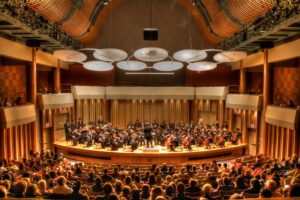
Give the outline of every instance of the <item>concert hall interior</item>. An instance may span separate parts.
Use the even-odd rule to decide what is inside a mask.
[[[0,5],[0,198],[55,199],[98,199],[152,200],[217,199],[269,198],[289,199],[300,198],[300,0],[1,0]]]

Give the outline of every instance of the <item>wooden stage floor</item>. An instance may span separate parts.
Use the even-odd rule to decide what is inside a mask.
[[[73,160],[95,162],[125,163],[130,164],[140,163],[143,164],[155,163],[159,164],[164,163],[168,163],[173,164],[203,162],[216,159],[220,160],[224,160],[241,156],[245,155],[247,151],[248,145],[246,144],[241,144],[235,145],[227,144],[225,148],[214,147],[210,149],[207,149],[203,147],[193,147],[193,151],[189,151],[185,149],[177,148],[175,152],[170,151],[165,147],[157,146],[153,149],[144,149],[144,147],[140,147],[133,152],[128,148],[123,148],[116,151],[112,151],[109,149],[102,149],[95,146],[87,148],[88,147],[77,145],[79,146],[73,146],[70,141],[68,144],[66,141],[62,141],[54,143],[55,151],[59,153],[63,153],[65,157]]]

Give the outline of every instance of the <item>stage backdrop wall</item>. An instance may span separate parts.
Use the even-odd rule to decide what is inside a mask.
[[[130,120],[134,123],[136,119],[140,120],[141,122],[146,121],[153,122],[151,121],[156,120],[159,122],[165,121],[168,122],[173,122],[177,123],[183,121],[186,123],[190,121],[190,101],[188,100],[145,100],[139,99],[141,100],[112,100],[111,105],[111,117],[112,123],[124,128]]]

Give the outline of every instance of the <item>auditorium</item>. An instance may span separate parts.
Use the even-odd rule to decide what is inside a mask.
[[[208,200],[257,199],[300,200],[300,0],[0,0],[0,199],[14,200],[18,199],[117,200]]]

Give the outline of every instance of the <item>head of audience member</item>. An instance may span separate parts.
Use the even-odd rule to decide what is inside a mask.
[[[105,183],[103,189],[105,195],[107,196],[113,192],[113,187],[111,183]]]
[[[205,196],[206,195],[210,195],[212,190],[212,186],[209,184],[207,183],[203,185],[202,190]]]
[[[291,185],[288,193],[288,197],[300,197],[300,185],[298,182],[297,184]]]
[[[76,181],[73,186],[73,193],[79,193],[82,185],[82,182],[80,181]]]
[[[250,180],[250,184],[251,188],[255,189],[260,190],[261,185],[260,184],[259,180],[255,178],[253,178]]]
[[[130,198],[131,192],[131,190],[129,186],[125,186],[122,188],[122,192],[121,196],[126,198]]]
[[[6,190],[5,186],[0,186],[0,198],[7,198],[7,188]]]
[[[242,175],[239,175],[236,179],[236,185],[237,189],[246,189],[247,187],[245,183],[244,179]]]
[[[140,191],[136,188],[135,187],[132,191],[132,200],[140,200]]]
[[[26,196],[31,197],[35,197],[41,195],[37,185],[35,184],[29,184],[26,190]]]
[[[14,192],[16,197],[24,197],[25,195],[25,194],[27,187],[27,182],[24,180],[20,180],[22,181],[17,182],[14,188]]]
[[[269,191],[274,192],[276,190],[277,186],[276,182],[273,180],[267,180],[265,184],[265,188],[271,190]]]
[[[154,174],[152,174],[149,176],[148,183],[150,186],[155,185],[156,181],[156,178]]]
[[[157,198],[155,197],[162,196],[163,196],[163,192],[164,194],[162,187],[158,186],[156,186],[152,188],[150,196],[150,200],[154,200]]]
[[[184,184],[180,182],[180,183],[177,184],[176,189],[178,194],[183,194],[185,190],[185,185]]]
[[[117,180],[115,183],[115,192],[118,194],[120,194],[122,191],[123,184],[121,180]]]
[[[64,186],[66,183],[66,178],[62,176],[60,176],[57,180],[57,184],[60,186]]]
[[[244,196],[241,194],[240,194],[235,193],[231,195],[229,200],[240,199],[244,199]]]
[[[172,197],[174,193],[174,190],[172,186],[171,185],[167,185],[165,189],[165,195],[169,197]]]
[[[264,188],[260,191],[260,198],[271,198],[272,197],[272,193],[271,190]]]
[[[47,185],[45,180],[40,180],[37,185],[39,190],[41,193],[42,194],[48,193],[47,192]]]

